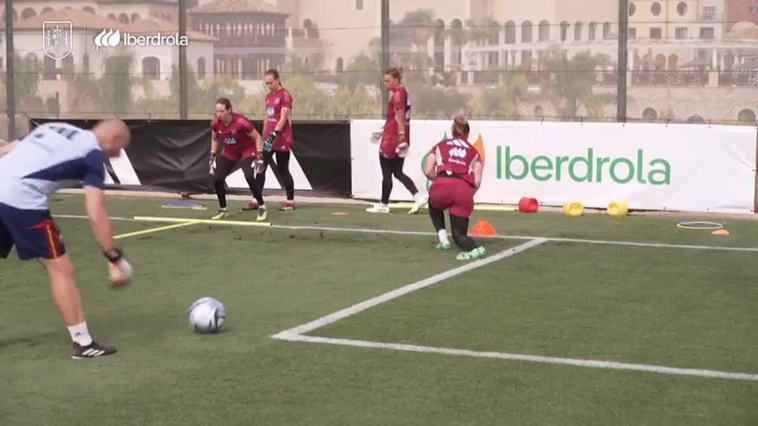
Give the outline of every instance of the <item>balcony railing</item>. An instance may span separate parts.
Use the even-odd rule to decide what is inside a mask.
[[[723,71],[718,74],[718,82],[719,86],[751,86],[758,87],[758,70],[751,70],[747,71]]]
[[[706,86],[708,83],[708,71],[632,71],[632,86],[639,86]]]

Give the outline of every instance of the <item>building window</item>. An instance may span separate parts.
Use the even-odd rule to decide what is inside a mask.
[[[82,10],[90,13],[95,14],[95,12],[93,8],[88,6],[86,6],[82,8]],[[44,14],[44,11],[43,12]]]
[[[684,2],[679,2],[677,5],[677,12],[680,16],[684,16],[687,14],[688,8],[687,4]]]
[[[337,73],[342,73],[344,70],[344,63],[343,58],[339,57],[336,61],[336,66],[335,68]]]
[[[708,7],[703,7],[703,19],[706,20],[714,20],[716,17],[716,7],[714,6],[706,6]]]
[[[649,29],[649,38],[652,39],[657,40],[662,39],[662,29],[660,28],[654,27]]]
[[[136,13],[132,13],[130,19],[132,23],[136,22],[140,20],[140,15]]]
[[[521,42],[524,43],[528,43],[532,42],[533,32],[533,26],[531,22],[529,21],[524,21],[522,24],[522,29]]]
[[[90,62],[89,55],[85,52],[82,58],[82,72],[86,74],[90,72]]]
[[[563,43],[567,40],[567,35],[569,27],[569,23],[564,21],[560,23],[560,38]]]
[[[675,38],[678,39],[687,39],[688,37],[688,29],[685,27],[677,27],[675,30]]]
[[[609,22],[605,22],[603,25],[603,38],[605,39],[609,39],[611,36],[611,25]]]
[[[36,16],[36,12],[32,9],[31,8],[27,8],[23,10],[21,14],[21,19],[25,19]]]
[[[549,41],[550,37],[550,26],[549,22],[542,20],[539,25],[538,38],[538,40],[541,42]]]
[[[629,29],[628,38],[631,39],[636,39],[637,34],[636,29],[637,28],[630,27]]]
[[[574,32],[574,41],[581,41],[583,25],[580,21],[575,23]]]
[[[738,122],[742,124],[755,124],[756,120],[756,116],[755,112],[750,109],[744,109],[739,112],[738,117]]]
[[[120,13],[118,17],[118,21],[124,24],[129,24],[129,18],[127,14],[125,13]]]
[[[648,120],[652,121],[653,120],[657,120],[658,116],[657,111],[654,109],[650,107],[643,109],[642,115],[642,119],[644,120]]]
[[[363,10],[364,6],[364,4],[363,0],[356,0],[355,2],[355,6],[356,10]]]
[[[704,27],[700,28],[700,38],[703,39],[714,39],[715,37],[715,32],[713,27]]]
[[[636,7],[635,3],[631,3],[630,1],[629,6],[629,14],[630,18],[632,15],[633,17],[636,12]]]
[[[508,21],[505,25],[505,43],[508,44],[514,44],[516,41],[516,27],[514,22],[512,21]]]
[[[160,80],[160,63],[157,57],[145,57],[142,61],[142,74],[143,78],[154,80]]]
[[[588,39],[591,40],[595,40],[596,38],[596,31],[597,23],[593,22],[590,22],[589,26],[589,30]]]
[[[658,2],[654,2],[651,6],[651,13],[655,16],[661,15],[660,14],[662,10],[661,4]]]
[[[200,57],[202,58],[198,58],[197,63],[197,78],[199,79],[203,79],[205,78],[206,70],[206,63],[205,58]]]

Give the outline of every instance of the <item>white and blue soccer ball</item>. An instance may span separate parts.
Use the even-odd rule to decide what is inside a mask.
[[[211,297],[203,297],[194,302],[188,309],[188,320],[193,329],[197,332],[202,333],[214,333],[219,331],[224,323],[226,314],[224,306],[220,301]]]

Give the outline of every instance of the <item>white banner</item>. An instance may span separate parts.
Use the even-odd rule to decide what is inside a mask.
[[[476,197],[478,203],[517,203],[521,197],[536,197],[541,204],[560,206],[569,201],[580,201],[587,207],[606,208],[610,201],[626,201],[631,209],[668,210],[703,212],[753,212],[755,197],[757,128],[751,127],[729,126],[598,123],[560,123],[475,121],[471,123],[470,141],[486,159],[482,186]],[[383,120],[358,120],[351,123],[352,191],[354,198],[379,199],[381,192],[381,175],[378,156],[378,145],[371,142],[371,133],[381,130]],[[450,133],[451,121],[411,121],[411,151],[405,161],[404,170],[421,189],[429,184],[422,171],[422,159],[436,143]],[[395,181],[391,200],[412,200],[410,194],[399,181]]]

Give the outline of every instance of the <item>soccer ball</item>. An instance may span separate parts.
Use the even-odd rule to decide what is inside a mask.
[[[195,331],[201,333],[214,333],[219,331],[225,320],[225,309],[223,304],[219,301],[211,297],[203,297],[194,302],[188,309],[188,321]]]

